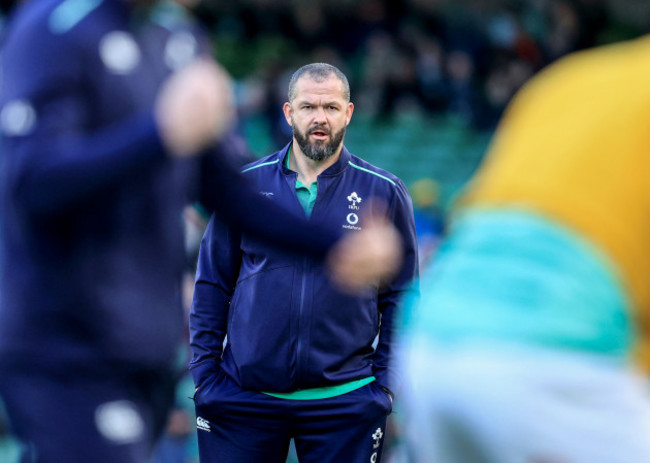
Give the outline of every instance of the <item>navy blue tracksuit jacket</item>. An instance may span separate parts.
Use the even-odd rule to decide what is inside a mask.
[[[183,340],[184,323],[180,295],[180,282],[185,263],[182,210],[187,203],[197,199],[253,234],[263,234],[296,250],[321,255],[340,233],[332,228],[319,236],[305,237],[304,227],[319,231],[315,225],[277,210],[283,219],[272,224],[246,210],[272,206],[249,189],[217,148],[197,159],[175,160],[166,156],[153,117],[154,101],[163,81],[173,72],[208,50],[195,26],[183,9],[172,2],[163,2],[141,11],[129,0],[30,0],[19,5],[4,32],[1,57],[0,124],[2,139],[0,150],[0,202],[2,227],[0,233],[0,365],[27,370],[76,371],[87,369],[126,371],[169,369]]]
[[[337,227],[346,233],[354,233],[363,228],[363,214],[371,205],[370,198],[377,198],[387,205],[389,217],[404,237],[405,259],[399,275],[385,287],[371,287],[361,296],[347,296],[332,288],[323,265],[304,257],[297,257],[271,249],[246,233],[242,234],[212,219],[206,231],[201,247],[190,324],[193,358],[191,367],[196,384],[200,384],[220,368],[245,389],[273,392],[286,392],[338,384],[375,375],[379,385],[390,388],[395,383],[390,359],[396,312],[400,301],[417,275],[417,249],[411,200],[402,181],[393,175],[362,160],[343,148],[340,159],[318,176],[318,194],[310,220]],[[247,166],[243,171],[263,197],[296,213],[303,212],[295,191],[296,173],[286,168],[284,161],[289,147]],[[271,222],[279,219],[267,214],[264,220]],[[378,345],[372,348],[378,334]],[[227,343],[221,347],[227,333]]]

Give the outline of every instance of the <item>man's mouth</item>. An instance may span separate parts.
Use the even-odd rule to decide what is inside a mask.
[[[318,130],[314,130],[310,131],[310,135],[314,138],[318,140],[322,140],[327,138],[329,136],[329,132],[325,130],[324,130],[316,129]]]

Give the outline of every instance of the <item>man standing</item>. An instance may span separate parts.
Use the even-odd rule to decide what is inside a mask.
[[[487,158],[460,203],[448,235],[422,282],[422,299],[407,331],[405,365],[409,387],[405,390],[407,434],[417,463],[441,462],[450,463],[645,463],[650,461],[650,404],[646,377],[650,363],[650,284],[650,206],[648,109],[650,104],[650,37],[574,54],[547,68],[521,90],[504,115]]]
[[[391,365],[395,313],[400,301],[417,275],[417,252],[411,201],[401,180],[351,154],[342,143],[353,112],[348,82],[341,70],[324,63],[306,65],[295,72],[289,85],[289,100],[283,107],[285,118],[293,130],[293,141],[282,150],[245,167],[243,171],[267,200],[306,214],[313,221],[335,224],[353,235],[365,228],[364,216],[373,207],[370,198],[382,200],[390,218],[404,238],[405,259],[398,276],[390,281],[374,283],[358,296],[346,294],[333,287],[323,266],[306,258],[275,251],[247,234],[225,227],[213,218],[209,224],[201,246],[190,324],[193,359],[190,367],[197,386],[196,401],[200,452],[202,462],[239,463],[259,462],[285,463],[290,441],[293,437],[301,463],[356,462],[363,463],[380,461],[386,419],[391,410],[392,394],[390,387],[396,383]]]
[[[0,394],[9,414],[11,429],[24,448],[23,460],[32,463],[129,463],[146,461],[156,436],[163,427],[173,395],[176,374],[181,367],[173,361],[184,340],[180,288],[185,259],[181,216],[184,205],[197,199],[247,231],[322,258],[340,233],[332,228],[312,238],[307,235],[323,229],[277,209],[279,221],[268,225],[245,211],[273,206],[248,189],[214,144],[228,129],[233,114],[227,76],[210,58],[209,50],[188,13],[176,3],[141,0],[35,0],[19,4],[3,32],[2,54],[0,192],[2,216],[0,235]],[[349,241],[332,254],[333,269],[349,268],[344,259]]]

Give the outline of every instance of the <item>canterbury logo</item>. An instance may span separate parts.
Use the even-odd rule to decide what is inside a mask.
[[[210,427],[209,422],[205,419],[201,417],[197,417],[197,429],[202,430],[209,432],[210,432]]]

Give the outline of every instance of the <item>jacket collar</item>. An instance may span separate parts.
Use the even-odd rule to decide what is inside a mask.
[[[335,176],[344,170],[348,165],[351,158],[351,154],[344,145],[338,160],[319,175],[319,177],[326,176]],[[286,160],[286,157],[293,142],[289,142],[283,149],[278,152],[277,156],[280,162],[282,171],[286,174],[293,172],[286,168],[285,164]]]

